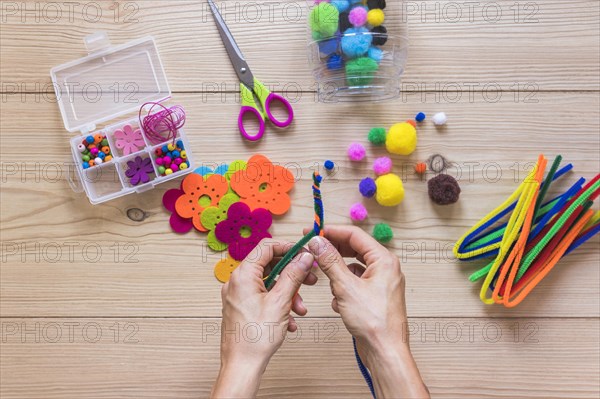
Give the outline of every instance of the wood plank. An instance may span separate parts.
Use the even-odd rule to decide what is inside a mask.
[[[394,157],[396,171],[411,170],[413,163],[439,152],[457,165],[451,171],[461,182],[463,193],[458,205],[442,208],[433,206],[427,198],[425,183],[409,172],[404,177],[408,199],[397,209],[385,209],[368,202],[371,217],[364,227],[369,232],[374,223],[385,220],[391,223],[397,236],[389,247],[400,256],[408,279],[407,291],[409,312],[415,316],[599,316],[599,265],[598,237],[562,262],[520,307],[511,310],[481,305],[476,294],[479,286],[467,282],[468,274],[483,264],[458,264],[449,253],[452,243],[466,230],[510,194],[524,176],[527,165],[543,151],[549,158],[560,152],[576,169],[560,186],[565,187],[579,176],[592,177],[600,168],[597,157],[600,145],[597,95],[581,93],[538,93],[537,103],[514,103],[511,99],[492,103],[468,100],[439,106],[433,96],[424,104],[412,96],[389,107],[339,105],[335,110],[346,117],[332,124],[322,106],[304,98],[295,104],[298,116],[294,127],[280,133],[270,129],[261,143],[250,145],[241,141],[232,116],[239,111],[233,98],[224,103],[219,99],[190,94],[176,97],[187,107],[190,118],[187,128],[194,154],[208,162],[229,161],[261,152],[297,170],[299,181],[292,195],[294,206],[289,214],[274,221],[273,236],[297,241],[302,226],[312,219],[309,183],[311,168],[327,159],[334,159],[340,169],[323,188],[329,223],[349,223],[347,208],[361,199],[355,187],[361,178],[370,174],[368,162],[353,166],[344,158],[344,149],[350,141],[363,139],[370,126],[388,126],[421,110],[430,114],[443,109],[451,118],[444,132],[435,130],[430,122],[420,128],[420,146],[411,157]],[[203,236],[195,232],[181,237],[169,231],[168,214],[161,208],[162,193],[178,183],[170,183],[142,195],[132,195],[98,206],[91,206],[83,195],[73,194],[65,180],[63,161],[68,159],[68,134],[62,127],[55,104],[33,101],[29,95],[23,104],[19,95],[9,96],[1,111],[2,166],[1,215],[2,228],[1,297],[0,308],[4,316],[220,316],[220,285],[212,275],[212,267],[221,256],[205,249]],[[329,283],[324,279],[317,286],[302,290],[312,316],[331,316]],[[141,209],[145,218],[140,223],[127,217],[129,209]],[[29,148],[30,159],[23,159],[24,147]],[[370,159],[384,150],[369,150]],[[324,135],[336,135],[323,146]],[[41,137],[56,138],[39,145]]]
[[[410,54],[404,77],[404,91],[484,91],[497,89],[519,91],[532,87],[542,90],[598,90],[600,86],[600,39],[597,33],[600,16],[596,0],[563,1],[555,0],[533,3],[500,0],[492,3],[461,3],[445,0],[433,2],[388,2],[386,24],[392,33],[403,35],[409,30]],[[60,2],[50,5],[30,0],[23,2],[2,2],[3,20],[0,26],[0,79],[3,92],[28,92],[51,91],[49,71],[52,67],[86,55],[82,40],[85,35],[102,30],[107,31],[114,42],[120,44],[149,34],[156,38],[173,91],[238,90],[238,82],[231,68],[205,3],[201,1],[180,0],[176,1],[157,0],[121,3],[96,2],[89,6],[77,3],[72,9]],[[316,89],[306,55],[306,11],[304,2],[221,2],[226,19],[257,76],[274,89]]]
[[[5,399],[144,397],[196,398],[208,396],[219,366],[219,319],[35,319],[4,318],[2,322],[1,393]],[[410,322],[410,342],[416,360],[433,397],[446,398],[487,398],[508,397],[531,398],[597,398],[599,391],[599,326],[597,320],[577,319],[445,319],[414,318]],[[365,398],[369,393],[355,364],[350,337],[339,319],[302,318],[299,323],[299,333],[290,337],[273,359],[263,379],[259,398]]]

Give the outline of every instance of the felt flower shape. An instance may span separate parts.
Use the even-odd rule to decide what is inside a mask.
[[[229,281],[232,273],[239,266],[241,262],[234,259],[229,256],[225,257],[227,258],[221,260],[215,265],[214,272],[215,276],[220,282],[225,283]]]
[[[229,207],[227,214],[227,220],[223,221],[216,225],[215,232],[216,238],[222,242],[229,245],[229,255],[234,259],[240,261],[244,259],[259,243],[263,238],[271,238],[271,234],[268,231],[272,223],[272,216],[270,212],[265,209],[260,208],[252,211],[248,205],[242,202],[237,202]]]
[[[191,172],[183,181],[181,186],[184,194],[178,198],[175,204],[175,211],[183,218],[191,218],[194,227],[199,231],[205,232],[208,231],[201,223],[201,216],[204,210],[210,206],[217,206],[222,197],[229,191],[229,185],[225,177],[218,175],[213,175],[205,177]]]
[[[172,213],[170,217],[170,225],[173,230],[177,233],[181,233],[181,234],[189,232],[193,227],[192,218],[183,218],[176,212],[175,205],[178,198],[185,194],[181,189],[172,189],[164,193],[163,199],[163,205],[168,211]]]
[[[291,172],[287,169],[281,166],[273,164],[269,159],[262,155],[255,155],[248,161],[246,169],[236,172],[231,176],[230,183],[232,188],[251,209],[263,208],[269,211],[275,215],[281,215],[288,211],[291,205],[291,201],[288,192],[294,187],[294,178]]]
[[[229,193],[224,195],[217,206],[212,206],[208,207],[202,212],[201,221],[202,226],[209,230],[207,238],[207,242],[210,248],[216,251],[224,251],[228,245],[217,239],[214,230],[218,224],[227,219],[227,213],[230,206],[239,201],[240,198],[234,193]]]
[[[119,129],[114,132],[115,142],[116,147],[121,150],[124,156],[131,154],[138,151],[146,145],[143,139],[141,130],[138,128],[134,129],[131,125],[126,125],[121,129]]]
[[[143,184],[150,181],[150,174],[154,173],[152,162],[150,158],[143,158],[138,156],[133,160],[127,161],[128,169],[125,173],[130,180],[130,184],[135,186],[141,183]]]

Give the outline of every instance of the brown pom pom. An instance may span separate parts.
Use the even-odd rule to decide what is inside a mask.
[[[438,205],[447,205],[452,204],[458,201],[461,190],[459,184],[451,175],[441,174],[428,181],[428,193],[431,200]]]

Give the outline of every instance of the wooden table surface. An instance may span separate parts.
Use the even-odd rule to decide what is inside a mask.
[[[559,153],[576,167],[562,187],[580,176],[591,177],[600,170],[600,72],[599,5],[597,0],[461,2],[442,1],[405,2],[402,13],[390,14],[390,21],[409,30],[411,47],[400,99],[380,104],[321,104],[315,101],[315,86],[306,59],[305,2],[224,2],[226,17],[255,74],[276,90],[283,90],[294,103],[297,117],[292,128],[277,133],[269,127],[265,139],[253,145],[241,141],[236,125],[238,109],[237,81],[203,1],[143,1],[131,2],[1,2],[0,46],[1,114],[1,315],[0,394],[1,398],[206,398],[219,367],[220,285],[213,276],[213,266],[220,255],[206,250],[204,236],[194,233],[181,236],[171,233],[161,197],[176,181],[95,207],[67,185],[70,133],[65,131],[50,83],[49,68],[85,55],[82,37],[103,29],[117,45],[149,34],[155,37],[176,102],[187,107],[187,131],[193,152],[201,162],[231,161],[262,152],[275,161],[300,167],[290,214],[276,219],[271,233],[278,237],[295,241],[311,219],[310,174],[315,165],[334,158],[339,170],[323,187],[328,223],[349,223],[348,206],[361,199],[355,185],[369,173],[369,164],[351,165],[343,153],[350,141],[363,140],[371,126],[388,126],[423,113],[447,112],[449,125],[440,132],[429,119],[419,130],[419,147],[410,157],[393,157],[398,171],[439,152],[450,161],[463,190],[457,205],[436,207],[427,199],[426,182],[405,173],[406,199],[397,209],[385,210],[371,203],[367,230],[382,219],[392,224],[396,236],[389,248],[400,256],[406,276],[412,348],[425,380],[435,398],[527,397],[544,398],[597,398],[600,393],[600,281],[598,236],[562,261],[522,305],[513,309],[482,305],[477,296],[479,285],[468,282],[467,276],[482,263],[460,264],[451,257],[451,245],[461,234],[511,193],[540,152],[552,158]],[[309,312],[273,359],[261,384],[260,398],[368,398],[368,391],[356,367],[349,335],[330,306],[329,281],[323,275],[318,285],[302,290]],[[369,148],[369,160],[383,152]]]

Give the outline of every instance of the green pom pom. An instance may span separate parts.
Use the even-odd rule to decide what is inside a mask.
[[[370,130],[368,136],[368,141],[377,146],[385,144],[386,140],[386,132],[385,128],[379,127],[375,127]]]
[[[390,242],[393,238],[393,232],[391,228],[388,224],[384,223],[379,223],[374,226],[373,232],[373,236],[377,241],[381,243],[385,243]]]
[[[378,69],[378,65],[376,61],[368,57],[362,57],[350,61],[346,63],[346,77],[348,85],[353,86],[362,86],[370,84],[374,78],[374,74]]]
[[[326,2],[321,3],[312,10],[309,17],[309,21],[310,27],[313,32],[313,38],[315,37],[314,32],[317,32],[320,36],[324,38],[333,36],[337,32],[339,23],[339,12],[337,8],[331,4]]]

